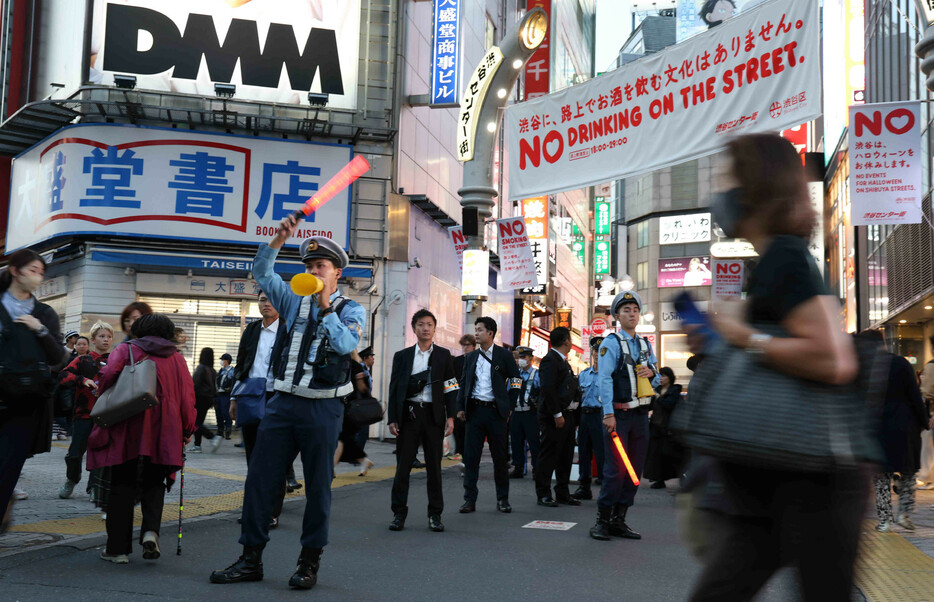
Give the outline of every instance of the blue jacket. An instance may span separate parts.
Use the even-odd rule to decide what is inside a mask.
[[[299,314],[303,298],[293,293],[290,287],[274,270],[274,263],[279,251],[264,244],[259,247],[254,261],[253,272],[255,278],[284,322],[285,328],[280,330],[273,353],[274,362],[283,349],[290,344],[294,327]],[[330,346],[336,353],[348,356],[357,347],[366,323],[366,312],[360,305],[351,300],[347,300],[339,316],[333,311],[318,322],[318,316],[320,309],[317,302],[312,303],[311,320],[323,327]],[[332,301],[340,297],[340,290],[330,296]],[[315,301],[317,296],[312,296]]]
[[[621,359],[622,353],[618,337],[611,335],[605,338],[599,350],[600,357],[598,367],[598,381],[600,400],[603,407],[604,415],[614,414],[613,401],[628,402],[632,400],[633,392],[628,384],[623,385],[624,379],[617,379],[621,383],[620,390],[614,391],[614,380],[613,375]],[[623,331],[616,334],[628,344],[629,349],[627,354],[638,360],[640,347],[638,342],[639,336],[632,337]],[[649,351],[648,365],[656,373],[651,382],[653,387],[657,387],[660,381],[656,367],[657,360],[649,342],[645,341]]]

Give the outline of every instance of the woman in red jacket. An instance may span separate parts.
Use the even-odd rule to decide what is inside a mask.
[[[158,539],[165,493],[174,481],[174,474],[183,464],[183,448],[195,430],[195,395],[191,377],[183,357],[176,352],[173,323],[167,316],[159,314],[142,315],[133,323],[131,333],[134,339],[117,347],[110,355],[108,365],[101,371],[99,379],[99,394],[113,386],[129,360],[129,345],[133,346],[134,361],[150,359],[156,363],[158,405],[109,428],[94,426],[89,442],[87,469],[112,467],[106,527],[108,537],[106,549],[101,553],[101,558],[119,564],[127,564],[132,547],[133,509],[138,490],[142,511],[141,542],[144,559],[157,559],[160,554]]]
[[[66,470],[66,480],[59,492],[59,497],[63,499],[70,498],[76,485],[81,481],[82,469],[81,464],[86,451],[93,424],[90,418],[90,413],[97,398],[98,384],[96,380],[100,371],[107,363],[114,336],[113,326],[105,322],[97,321],[92,327],[90,332],[92,347],[88,354],[80,355],[72,360],[64,369],[60,378],[61,386],[75,388],[74,418],[71,444],[65,458]],[[91,493],[91,483],[89,482],[87,493]]]

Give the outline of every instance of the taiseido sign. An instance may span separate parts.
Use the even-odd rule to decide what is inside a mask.
[[[175,91],[215,96],[214,83],[231,83],[237,85],[236,98],[298,104],[306,103],[308,91],[326,93],[331,107],[355,108],[358,56],[360,0],[252,0],[233,2],[213,0],[113,0],[96,4],[90,80],[97,83],[112,84],[114,74],[136,75],[138,88]]]

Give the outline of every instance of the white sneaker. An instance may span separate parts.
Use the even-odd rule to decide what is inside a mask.
[[[14,487],[14,496],[15,500],[20,501],[25,500],[29,498],[29,494],[25,491],[18,487]]]
[[[358,476],[366,476],[367,472],[374,466],[374,462],[368,458],[364,458],[361,464],[362,468]]]
[[[104,560],[111,562],[115,564],[129,564],[129,558],[127,554],[112,555],[108,555],[105,550],[101,552],[100,557],[103,561]]]
[[[217,452],[221,444],[225,439],[221,436],[216,436],[210,440],[210,444],[209,453],[213,454]]]
[[[887,521],[881,521],[875,528],[877,532],[883,533],[887,533],[891,531],[891,523]]]
[[[914,531],[916,528],[914,524],[911,520],[907,515],[900,515],[897,520],[896,523],[903,528],[910,531]]]
[[[142,546],[144,550],[142,557],[148,560],[154,560],[160,558],[160,551],[158,541],[158,534],[153,531],[147,531],[142,538]]]
[[[201,446],[196,445],[192,445],[188,450],[188,452],[193,453],[200,453],[203,451],[202,450]]]

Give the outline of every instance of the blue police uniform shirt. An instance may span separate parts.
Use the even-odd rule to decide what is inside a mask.
[[[280,315],[285,321],[286,327],[290,332],[300,311],[302,297],[292,293],[290,286],[274,271],[275,259],[280,251],[263,244],[258,248],[253,267],[253,275],[273,306],[278,310]],[[331,348],[339,354],[347,355],[356,349],[366,323],[366,312],[363,307],[350,300],[343,308],[339,317],[336,312],[331,312],[320,321],[329,339]],[[312,307],[312,318],[316,321],[321,310],[316,301]],[[339,290],[329,296],[332,302],[341,295]]]
[[[621,350],[617,336],[610,335],[605,338],[600,348],[600,357],[598,367],[598,384],[600,399],[604,415],[609,415],[614,413],[613,405],[614,391],[612,376],[620,360]],[[622,331],[616,334],[628,344],[630,354],[637,363],[642,350],[637,339]],[[657,387],[661,381],[656,369],[657,359],[649,343],[649,365],[657,372],[651,381],[652,387]]]
[[[533,366],[529,366],[525,369],[520,371],[520,375],[526,387],[525,388],[526,398],[519,400],[519,407],[526,407],[529,405],[528,400],[528,395],[530,395],[533,388],[540,388],[539,370],[535,370],[535,374],[531,383],[528,382],[533,370]]]
[[[579,376],[579,384],[583,392],[582,407],[603,407],[600,401],[599,388],[597,382],[597,375],[591,366],[581,372]]]

